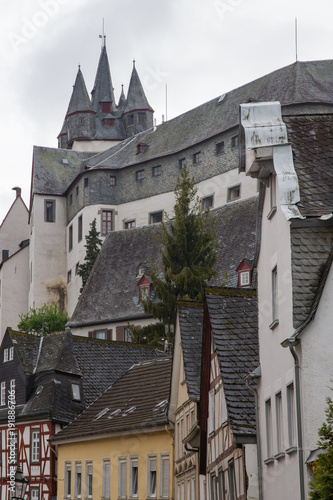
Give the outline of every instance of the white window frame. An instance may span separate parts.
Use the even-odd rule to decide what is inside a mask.
[[[82,496],[82,463],[80,462],[75,462],[74,477],[74,498],[80,499]],[[80,482],[78,484],[78,478],[80,478]]]
[[[277,326],[278,322],[279,313],[278,302],[278,271],[277,264],[272,270],[271,283],[272,281],[272,322],[271,327]]]
[[[295,406],[295,396],[294,383],[292,382],[287,385],[287,407],[288,429],[288,444],[290,448],[295,446],[296,438],[296,429]]]
[[[215,430],[215,388],[213,387],[209,392],[208,416],[208,435],[210,435],[214,434]]]
[[[30,486],[30,500],[39,500],[39,487],[35,486]]]
[[[205,210],[206,208],[210,208],[209,209],[214,207],[214,194],[210,195],[209,195],[202,198],[201,203],[202,209]]]
[[[6,404],[6,381],[2,381],[1,384],[1,391],[0,402],[0,406],[5,406]]]
[[[265,412],[266,434],[266,448],[267,458],[271,458],[273,455],[273,450],[272,429],[272,409],[271,398],[268,398],[265,402]]]
[[[70,498],[71,496],[71,478],[71,462],[65,462],[64,467],[64,498]]]
[[[72,395],[72,399],[75,401],[81,401],[80,385],[78,383],[72,382],[71,385]]]
[[[130,457],[130,475],[129,479],[130,493],[129,491],[130,498],[138,498],[139,484],[139,471],[138,467],[139,463],[138,458],[137,456],[133,457]],[[135,476],[134,469],[136,469],[136,489],[134,486],[134,480]]]
[[[157,470],[157,456],[155,455],[148,455],[147,462],[147,498],[149,499],[153,499],[157,498],[158,485],[157,484],[158,471]]]
[[[14,356],[14,348],[13,346],[9,348],[9,361],[13,360]]]
[[[111,463],[109,458],[104,458],[102,464],[102,498],[105,499],[110,499],[110,492],[111,486],[110,482],[111,476],[110,478],[111,470]]]
[[[227,202],[233,202],[231,201],[237,200],[241,198],[241,184],[237,184],[228,188],[227,193]]]
[[[31,463],[39,463],[40,461],[40,429],[36,429],[32,428],[31,431]]]
[[[170,486],[170,458],[168,453],[164,453],[160,455],[160,460],[159,469],[160,473],[159,482],[159,487],[160,493],[159,498],[163,499],[165,498],[169,498]]]
[[[85,498],[92,498],[93,494],[93,462],[90,460],[85,462]]]
[[[119,457],[118,460],[118,499],[126,499],[127,497],[127,462],[126,457]]]
[[[280,390],[275,396],[275,402],[276,424],[276,432],[277,452],[280,453],[283,451],[284,447],[284,442],[283,421],[283,416],[282,397],[282,393]]]
[[[250,271],[248,270],[246,271],[244,271],[240,272],[240,285],[241,287],[245,287],[250,285]]]
[[[9,355],[8,348],[5,348],[4,351],[4,356],[3,360],[4,362],[8,362],[9,358]]]

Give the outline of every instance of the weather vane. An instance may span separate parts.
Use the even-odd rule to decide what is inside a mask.
[[[105,47],[105,42],[106,36],[104,30],[104,19],[103,17],[102,24],[102,35],[98,35],[100,36],[98,37],[102,39],[102,47]]]

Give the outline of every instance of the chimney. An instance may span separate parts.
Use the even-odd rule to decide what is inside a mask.
[[[11,189],[16,191],[16,198],[19,197],[21,197],[21,188],[16,186],[17,187],[14,187]]]

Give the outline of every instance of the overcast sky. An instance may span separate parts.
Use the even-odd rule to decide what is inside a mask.
[[[88,91],[92,90],[101,48],[101,36],[104,17],[106,43],[116,100],[120,99],[121,83],[127,93],[133,58],[149,101],[154,110],[157,124],[161,123],[163,113],[169,119],[241,85],[295,61],[295,16],[298,28],[298,60],[333,59],[333,0],[50,0],[0,0],[0,85],[2,100],[0,123],[1,152],[0,175],[0,225],[14,199],[13,186],[21,186],[24,201],[29,205],[33,145],[57,147],[57,140],[68,104],[79,64],[83,73]]]

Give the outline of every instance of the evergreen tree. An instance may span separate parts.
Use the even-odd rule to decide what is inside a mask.
[[[20,315],[20,322],[17,327],[20,331],[40,336],[44,329],[44,334],[60,331],[64,331],[66,323],[70,320],[68,315],[60,310],[56,304],[46,305],[46,304],[39,308],[31,308],[27,314]]]
[[[154,302],[149,299],[143,302],[146,314],[150,314],[167,324],[171,325],[175,323],[176,303],[177,299],[185,299],[202,300],[203,290],[208,280],[215,275],[214,267],[216,260],[217,243],[216,239],[213,219],[209,213],[209,209],[203,210],[197,194],[197,189],[194,184],[194,179],[190,177],[188,169],[185,167],[181,172],[175,190],[174,219],[166,218],[166,223],[162,222],[161,251],[163,274],[159,274],[156,270],[151,272],[152,284],[159,302]]]
[[[102,241],[99,237],[99,233],[96,228],[96,219],[94,219],[90,225],[90,230],[88,234],[85,238],[86,242],[85,246],[86,250],[86,254],[84,259],[84,263],[79,265],[78,270],[78,274],[82,280],[82,286],[80,290],[81,293],[87,281],[91,271],[98,256],[102,245]]]
[[[314,479],[311,485],[310,499],[315,500],[323,499],[328,500],[333,499],[333,402],[331,398],[327,398],[327,407],[325,411],[326,415],[326,420],[318,432],[319,436],[318,447],[323,450],[318,456],[313,467]]]

